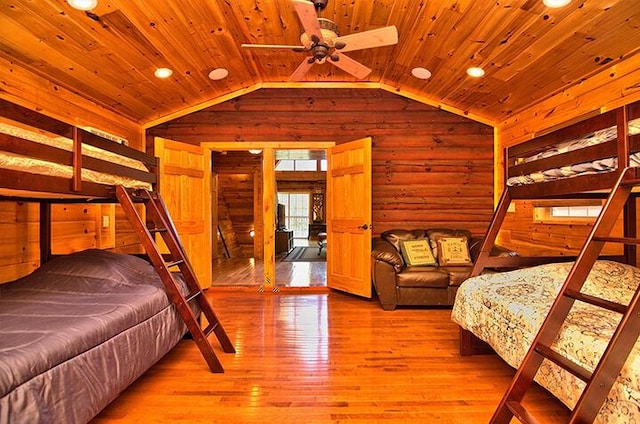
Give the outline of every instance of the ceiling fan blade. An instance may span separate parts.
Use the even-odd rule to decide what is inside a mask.
[[[388,26],[380,28],[352,34],[347,35],[335,38],[334,42],[336,43],[340,42],[345,43],[345,47],[339,50],[345,52],[376,47],[392,45],[397,44],[398,40],[398,34],[395,26]]]
[[[299,18],[306,33],[311,39],[314,34],[319,40],[323,40],[317,15],[314,4],[306,0],[293,0],[294,6]]]
[[[313,57],[306,57],[303,61],[293,73],[289,78],[289,81],[300,81],[306,74],[315,62]]]
[[[280,49],[290,49],[295,50],[302,49],[300,50],[305,50],[307,49],[303,46],[293,45],[279,45],[259,44],[241,44],[241,47],[246,48],[259,48]]]
[[[369,75],[372,70],[359,62],[356,61],[343,54],[337,52],[333,54],[338,57],[339,60],[335,61],[330,59],[328,61],[337,67],[359,79],[363,79]]]

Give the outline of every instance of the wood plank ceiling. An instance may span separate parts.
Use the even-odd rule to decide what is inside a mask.
[[[299,45],[300,23],[290,0],[164,0],[160,1],[102,0],[89,14],[71,8],[65,0],[0,0],[0,57],[52,81],[143,125],[237,92],[284,83],[306,55],[287,49],[242,49],[240,43]],[[395,24],[399,32],[398,45],[348,52],[349,56],[374,70],[363,82],[328,64],[315,64],[305,78],[308,82],[346,83],[369,82],[376,86],[439,105],[495,123],[640,52],[640,8],[637,0],[576,0],[561,10],[546,8],[540,0],[331,0],[320,16],[333,20],[344,35]],[[468,66],[483,66],[487,75],[477,80],[464,74]],[[410,75],[413,67],[425,67],[433,73],[431,78],[423,81]],[[229,71],[229,77],[218,81],[208,79],[209,71],[222,67]],[[173,68],[173,75],[164,81],[153,77],[157,67]]]

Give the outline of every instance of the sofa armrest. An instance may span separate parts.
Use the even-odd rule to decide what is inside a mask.
[[[469,245],[470,255],[472,262],[476,263],[475,262],[479,255],[482,244],[484,240],[484,237],[475,237],[475,236],[470,239]],[[490,252],[490,256],[518,256],[518,253],[512,250],[499,245],[495,244]]]
[[[372,244],[372,256],[374,260],[384,262],[392,266],[395,272],[398,273],[404,268],[405,264],[400,253],[392,244],[385,240],[380,238],[374,238]]]

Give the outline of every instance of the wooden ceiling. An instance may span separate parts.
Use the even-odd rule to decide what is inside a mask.
[[[90,14],[72,9],[65,0],[0,0],[0,55],[10,61],[143,125],[167,117],[262,87],[301,86],[286,81],[306,55],[287,49],[242,49],[242,43],[299,45],[300,23],[290,0],[172,0],[152,1],[130,0],[102,0]],[[330,64],[314,65],[306,77],[306,81],[384,89],[495,123],[628,58],[640,51],[640,8],[637,0],[575,0],[563,9],[549,9],[539,0],[331,0],[321,16],[333,20],[344,35],[395,24],[400,37],[397,45],[350,52],[345,54],[374,70],[364,81],[360,81]],[[482,66],[486,71],[485,77],[476,80],[464,74],[468,66]],[[431,78],[423,81],[410,75],[413,67],[425,67],[433,73]],[[208,79],[209,71],[221,67],[228,69],[229,77],[218,81]],[[152,75],[157,67],[171,67],[175,73],[164,81]]]

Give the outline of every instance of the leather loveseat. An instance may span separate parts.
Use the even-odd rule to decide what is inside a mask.
[[[479,254],[483,239],[482,237],[472,237],[468,230],[439,229],[405,230],[400,229],[385,231],[380,236],[373,239],[372,250],[372,280],[383,310],[394,310],[397,305],[419,305],[428,306],[445,305],[449,306],[453,304],[458,286],[470,275],[473,263]],[[428,243],[434,263],[415,265],[407,262],[407,247],[411,243]],[[513,255],[517,254],[495,245],[490,255]],[[456,250],[454,260],[445,257],[446,249],[451,250],[446,243],[453,242],[453,249]]]

